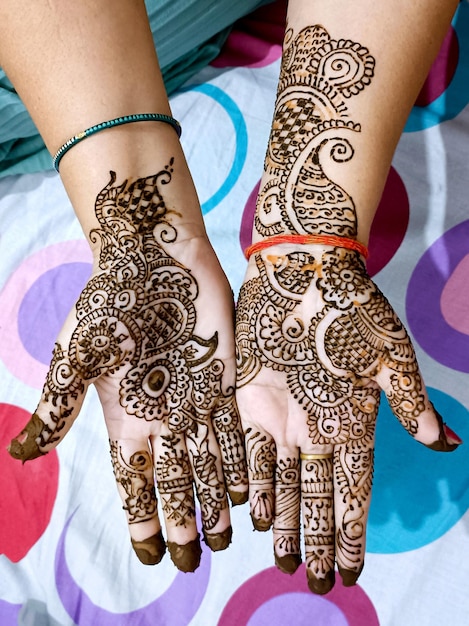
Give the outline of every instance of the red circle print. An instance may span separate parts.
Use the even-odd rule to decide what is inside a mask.
[[[367,261],[367,270],[371,277],[377,274],[392,258],[400,246],[407,230],[409,219],[409,200],[405,186],[401,178],[395,169],[391,167],[379,205],[371,228],[369,246],[369,257]]]
[[[23,464],[9,455],[7,448],[13,438],[18,435],[30,418],[30,414],[23,409],[13,405],[0,403],[0,466],[2,470],[0,474],[0,529],[0,554],[4,554],[13,562],[19,562],[43,534],[49,523],[57,493],[59,468],[57,453],[53,450],[46,455]]]

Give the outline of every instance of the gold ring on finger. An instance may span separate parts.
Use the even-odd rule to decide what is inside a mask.
[[[317,460],[328,459],[333,457],[333,452],[321,454],[311,454],[300,452],[300,460],[305,461],[310,461]]]

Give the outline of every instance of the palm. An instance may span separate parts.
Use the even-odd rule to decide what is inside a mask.
[[[266,530],[272,521],[277,565],[288,572],[294,570],[300,561],[299,531],[300,512],[302,508],[307,569],[311,588],[321,594],[333,586],[335,560],[346,584],[353,584],[361,571],[365,549],[365,530],[371,492],[375,424],[382,387],[395,413],[406,429],[420,441],[430,445],[440,438],[442,426],[429,403],[409,337],[387,301],[368,276],[357,254],[341,249],[312,249],[308,251],[275,254],[268,249],[251,264],[239,299],[237,321],[238,379],[238,403],[246,432],[251,484],[251,511],[256,527]]]

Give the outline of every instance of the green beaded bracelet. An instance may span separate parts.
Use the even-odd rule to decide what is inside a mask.
[[[117,126],[129,123],[144,121],[155,121],[167,123],[173,127],[179,138],[182,131],[180,123],[172,117],[168,115],[155,113],[143,113],[123,116],[95,125],[75,135],[62,145],[57,151],[53,157],[53,165],[57,172],[59,171],[59,164],[64,155],[75,145],[84,139],[100,131]]]

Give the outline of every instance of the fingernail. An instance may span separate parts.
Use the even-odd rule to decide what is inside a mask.
[[[166,550],[166,545],[161,529],[158,533],[142,541],[137,541],[131,538],[131,543],[136,554],[141,562],[146,565],[154,565],[159,563],[162,559]]]
[[[290,554],[282,556],[278,556],[277,554],[274,554],[275,558],[275,565],[284,573],[292,575],[294,573],[295,573],[302,561],[300,554]]]
[[[200,563],[201,554],[200,537],[199,533],[195,539],[185,544],[178,544],[174,542],[167,542],[168,549],[172,560],[175,565],[180,571],[187,572],[192,572],[196,570]]]
[[[331,570],[326,574],[325,578],[318,578],[307,569],[307,580],[310,591],[316,594],[321,595],[327,594],[334,586],[335,582],[335,571]]]
[[[232,537],[232,528],[230,525],[226,530],[220,533],[206,533],[205,530],[203,532],[205,544],[209,546],[212,551],[218,551],[226,549],[230,545]]]
[[[20,460],[24,463],[28,460],[34,459],[45,454],[39,447],[36,440],[39,435],[43,430],[45,426],[44,422],[39,417],[35,412],[21,433],[17,437],[12,440],[8,449],[9,454],[14,458]]]
[[[431,444],[427,444],[427,447],[435,451],[442,452],[450,452],[455,450],[462,442],[458,435],[457,435],[445,424],[441,420],[440,425],[440,433],[439,437],[435,442]]]
[[[446,437],[449,442],[449,443],[453,443],[459,445],[463,443],[463,440],[449,427],[445,424],[444,425],[444,430]]]

